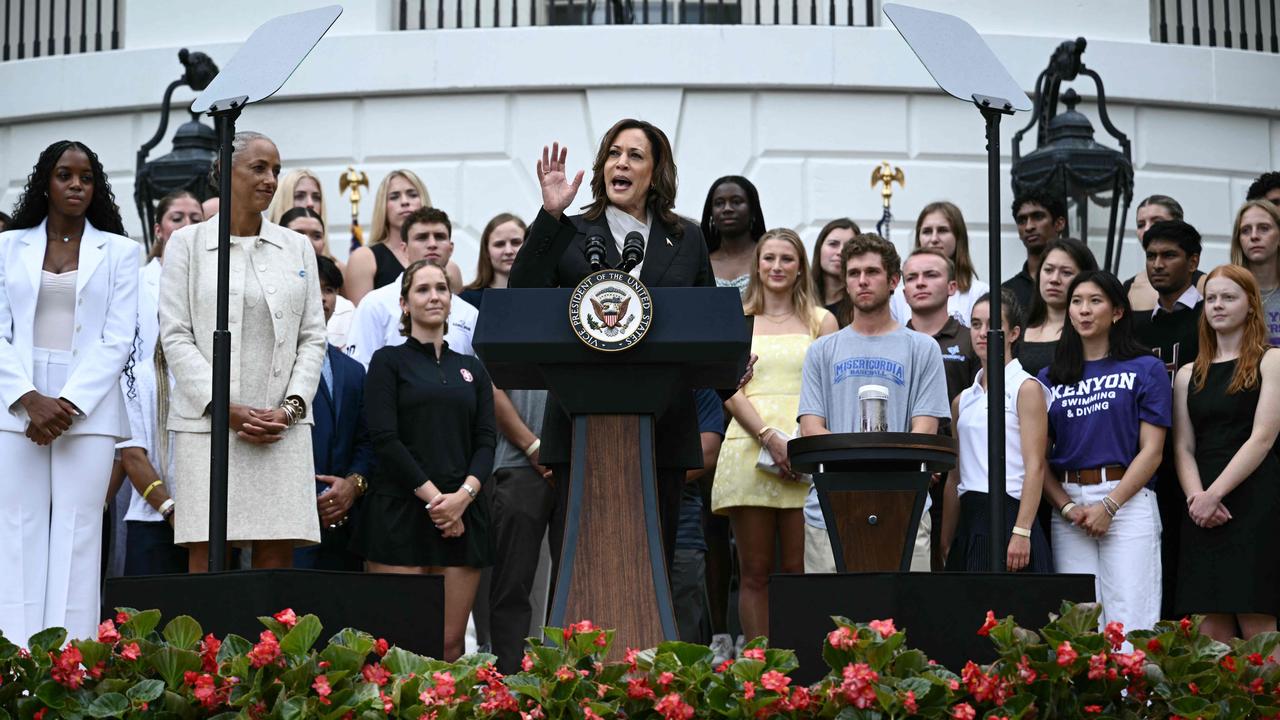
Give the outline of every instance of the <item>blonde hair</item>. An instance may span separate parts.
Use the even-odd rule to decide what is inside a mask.
[[[294,207],[293,197],[299,182],[304,178],[311,179],[319,189],[321,198],[319,206],[315,210],[321,218],[327,218],[325,209],[323,185],[318,177],[313,171],[304,168],[291,171],[283,176],[278,183],[278,188],[267,211],[267,218],[269,222],[280,224],[280,219],[286,212]]]
[[[821,328],[822,315],[817,312],[818,307],[809,271],[807,254],[802,240],[793,230],[786,228],[775,228],[765,232],[755,246],[755,266],[749,276],[749,280],[743,299],[744,314],[756,316],[764,311],[764,289],[759,276],[760,257],[765,244],[768,240],[783,240],[790,244],[798,259],[800,266],[796,279],[791,289],[790,299],[794,313],[805,321],[809,328],[810,336],[817,337]]]
[[[1269,215],[1279,231],[1280,229],[1280,209],[1274,204],[1264,199],[1256,199],[1245,202],[1238,211],[1232,228],[1231,253],[1231,263],[1248,269],[1248,263],[1243,253],[1240,235],[1240,228],[1245,212],[1254,208],[1261,209]],[[1280,253],[1276,258],[1277,272],[1280,273]]]
[[[423,207],[431,207],[431,201],[425,185],[417,175],[408,169],[397,169],[388,173],[379,185],[375,198],[371,223],[372,232],[368,246],[384,243],[390,234],[390,227],[386,211],[387,198],[391,180],[397,177],[407,180],[419,193]]]

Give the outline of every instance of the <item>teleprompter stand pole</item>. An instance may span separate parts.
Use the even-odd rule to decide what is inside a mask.
[[[990,566],[993,572],[1006,570],[1007,537],[1005,533],[1004,504],[1006,478],[1004,413],[1005,409],[1004,369],[1005,365],[1001,288],[999,281],[1001,262],[1000,187],[999,164],[1001,115],[1013,113],[1012,104],[1003,99],[974,94],[973,99],[985,121],[988,168],[989,269],[993,279],[989,305],[987,381],[988,415],[988,486],[990,510]]]
[[[210,572],[227,570],[227,523],[231,339],[228,327],[229,313],[229,278],[232,194],[231,189],[232,140],[235,134],[235,124],[247,100],[246,96],[215,102],[209,111],[214,119],[220,146],[218,162],[219,188],[216,330],[213,339],[213,372],[211,422],[211,455],[208,566]]]

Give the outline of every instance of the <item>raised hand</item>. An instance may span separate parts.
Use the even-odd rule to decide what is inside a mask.
[[[572,181],[568,182],[565,167],[565,162],[567,155],[567,147],[562,148],[556,141],[550,148],[544,146],[542,157],[536,167],[536,173],[541,187],[544,210],[557,219],[562,215],[563,211],[571,205],[583,179],[584,171],[578,170]]]

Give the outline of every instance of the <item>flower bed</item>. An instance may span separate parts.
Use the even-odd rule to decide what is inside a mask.
[[[471,655],[451,664],[416,655],[356,630],[342,629],[319,651],[313,647],[323,631],[318,617],[285,611],[260,619],[265,627],[256,642],[234,635],[217,640],[189,616],[176,617],[160,629],[160,612],[124,609],[100,626],[98,639],[65,642],[66,632],[54,627],[34,635],[25,650],[0,637],[0,719],[49,720],[56,718],[238,718],[297,720],[502,718],[516,720],[626,718],[833,718],[840,720],[907,718],[1206,718],[1280,718],[1280,669],[1270,657],[1280,638],[1273,632],[1230,647],[1199,634],[1195,619],[1161,623],[1157,630],[1126,633],[1116,623],[1097,633],[1099,606],[1063,604],[1061,613],[1036,633],[989,614],[977,633],[990,637],[1000,657],[987,667],[970,662],[956,674],[906,646],[906,635],[888,619],[856,624],[837,617],[822,652],[832,671],[816,685],[797,686],[788,674],[798,666],[792,651],[768,648],[760,638],[747,645],[742,658],[713,667],[709,648],[673,641],[645,651],[628,649],[624,663],[602,663],[614,634],[584,621],[562,629],[549,627],[546,640],[533,640],[520,673],[505,677],[494,669],[492,655]]]

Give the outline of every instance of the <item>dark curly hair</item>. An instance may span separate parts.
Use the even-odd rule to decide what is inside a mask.
[[[60,140],[48,146],[40,155],[14,210],[13,222],[7,229],[24,229],[38,226],[48,216],[49,208],[48,190],[54,166],[66,151],[74,149],[84,152],[89,159],[93,174],[94,188],[86,214],[86,219],[99,230],[120,235],[126,234],[115,198],[103,167],[97,155],[83,143],[70,140]]]

